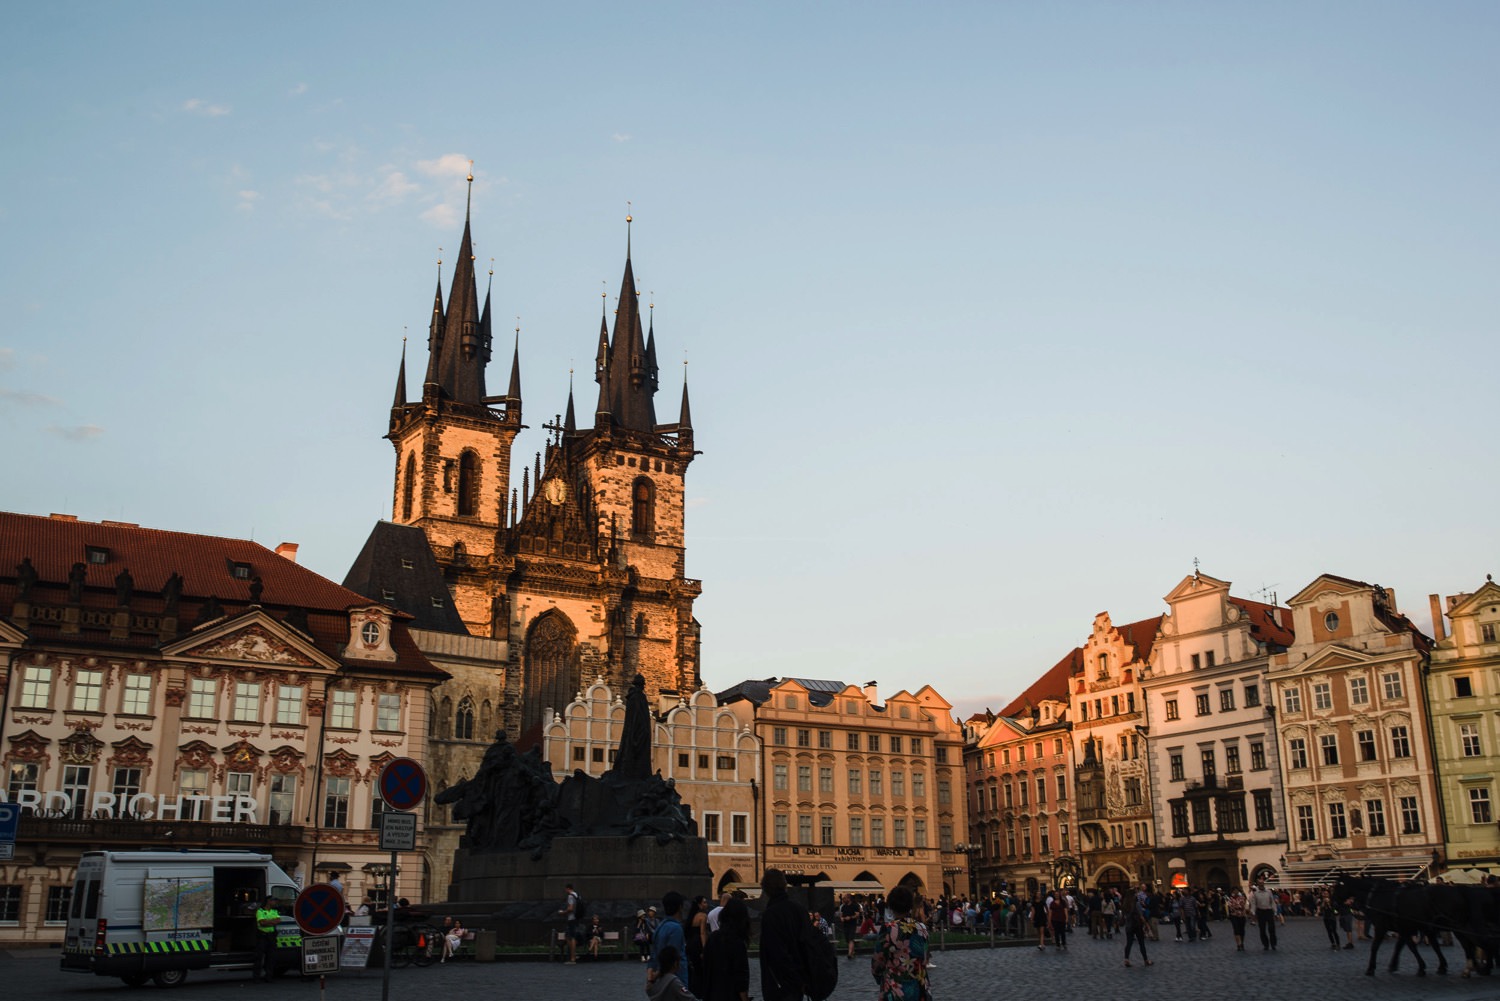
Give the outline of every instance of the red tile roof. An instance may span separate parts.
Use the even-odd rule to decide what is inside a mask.
[[[1149,658],[1164,615],[1159,615],[1115,628],[1125,642],[1134,647],[1135,662],[1146,662]]]
[[[1273,605],[1230,596],[1228,600],[1242,609],[1246,614],[1250,622],[1253,637],[1274,647],[1284,649],[1290,646],[1294,638],[1291,626],[1291,610]]]
[[[1069,702],[1069,679],[1074,672],[1082,669],[1082,648],[1074,648],[1040,678],[997,714],[1006,717],[1016,717],[1028,711],[1028,707],[1033,706],[1044,700]]]
[[[340,661],[349,636],[348,609],[380,604],[321,576],[252,541],[142,528],[122,523],[98,523],[0,512],[0,615],[12,616],[19,589],[17,566],[28,557],[38,577],[30,600],[37,605],[61,605],[67,600],[68,576],[75,563],[86,567],[80,606],[86,610],[112,610],[118,607],[115,578],[127,568],[133,580],[132,613],[160,617],[166,608],[164,589],[173,571],[183,578],[178,609],[179,636],[192,631],[211,599],[218,599],[223,615],[235,616],[251,607],[251,580],[234,576],[234,564],[248,564],[250,577],[262,579],[261,607],[290,626],[305,612],[307,623],[293,626],[308,634],[326,654]],[[57,622],[33,617],[26,629],[32,642],[107,649],[146,651],[161,645],[156,633],[133,628],[127,638],[111,638],[107,628],[85,628],[81,635],[63,636]],[[393,664],[360,661],[346,662],[362,671],[401,673],[441,679],[448,677],[418,650],[403,621],[409,616],[393,610],[392,644],[398,657]],[[90,546],[107,552],[106,562],[97,565],[87,561]]]

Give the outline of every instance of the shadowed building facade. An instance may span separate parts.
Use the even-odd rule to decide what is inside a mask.
[[[376,525],[345,581],[346,586],[412,614],[421,647],[454,678],[432,694],[435,792],[473,775],[497,728],[504,728],[522,748],[540,740],[542,728],[597,678],[621,693],[639,673],[651,700],[700,689],[699,628],[692,611],[701,583],[686,576],[684,477],[696,453],[686,381],[675,422],[657,422],[655,400],[659,383],[654,326],[641,310],[628,242],[612,332],[606,315],[578,346],[594,348],[597,391],[591,427],[579,427],[571,386],[562,413],[545,424],[545,445],[530,462],[513,455],[523,413],[518,336],[504,393],[490,395],[485,370],[492,353],[491,290],[478,294],[470,220],[467,216],[446,302],[440,279],[432,302],[426,366],[419,392],[409,399],[405,356],[401,361],[386,434],[395,451],[392,520]],[[433,807],[432,885],[440,888],[462,827]]]

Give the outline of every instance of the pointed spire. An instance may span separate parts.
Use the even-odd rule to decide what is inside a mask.
[[[649,328],[645,351],[646,365],[646,375],[651,393],[655,393],[659,388],[658,370],[654,334],[654,301],[649,304]]]
[[[428,344],[429,358],[423,385],[441,385],[440,364],[444,321],[442,297],[441,278],[442,259],[438,259],[438,274],[432,313],[429,326],[429,340]]]
[[[539,489],[542,479],[542,453],[539,451],[535,453],[535,472],[534,481]]]
[[[404,335],[400,362],[394,397],[393,409],[400,409],[405,406],[407,398],[406,375],[406,338]]]
[[[515,338],[512,365],[507,393],[507,400],[512,401],[518,406],[521,402],[521,387],[519,365],[519,317],[515,332]]]
[[[528,467],[523,467],[522,493],[521,494],[523,509],[529,507],[530,493],[530,481],[529,479],[530,471]]]
[[[602,302],[601,307],[601,324],[595,362],[595,382],[603,382],[608,360],[609,348],[609,335],[607,319],[607,303],[608,297],[607,290],[601,293]]]
[[[570,434],[576,431],[576,424],[573,385],[573,371],[570,367],[569,380],[569,389],[563,426],[565,434]]]
[[[679,429],[691,430],[692,426],[691,420],[687,374],[687,362],[684,360],[684,376],[679,421]]]
[[[481,322],[477,292],[470,214],[473,177],[472,170],[468,176],[470,197],[466,207],[465,223],[443,325],[438,373],[442,387],[449,397],[459,402],[478,403],[486,396],[484,382],[484,366],[489,353],[485,327]]]
[[[516,490],[513,486],[511,493],[510,516],[510,521],[512,526],[517,525],[519,520],[518,509],[518,499]]]

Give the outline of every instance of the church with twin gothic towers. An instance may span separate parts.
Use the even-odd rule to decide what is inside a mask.
[[[658,376],[654,322],[643,323],[627,238],[626,258],[612,333],[605,315],[598,331],[594,370],[598,389],[591,427],[580,427],[571,385],[562,420],[544,426],[545,446],[532,462],[513,454],[523,425],[519,343],[513,353],[505,393],[490,396],[485,375],[492,350],[490,289],[480,300],[468,213],[445,305],[441,278],[433,301],[425,373],[418,393],[408,393],[406,358],[402,358],[386,436],[395,449],[392,520],[377,525],[346,579],[346,585],[413,615],[413,634],[428,654],[454,676],[435,693],[433,739],[486,742],[498,726],[524,738],[598,677],[623,692],[637,673],[645,677],[649,695],[693,692],[700,686],[699,631],[692,609],[702,585],[685,574],[684,478],[696,453],[685,379],[676,422],[657,423]]]

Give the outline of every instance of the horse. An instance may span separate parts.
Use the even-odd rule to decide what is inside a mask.
[[[1398,972],[1402,947],[1408,948],[1418,964],[1418,976],[1426,976],[1426,964],[1417,947],[1417,936],[1424,936],[1438,958],[1438,974],[1445,975],[1448,971],[1448,964],[1437,940],[1437,927],[1433,919],[1433,897],[1427,884],[1340,875],[1334,888],[1340,900],[1352,897],[1362,904],[1372,939],[1366,975],[1373,977],[1382,941],[1389,932],[1396,935],[1396,945],[1388,967],[1390,973]]]

